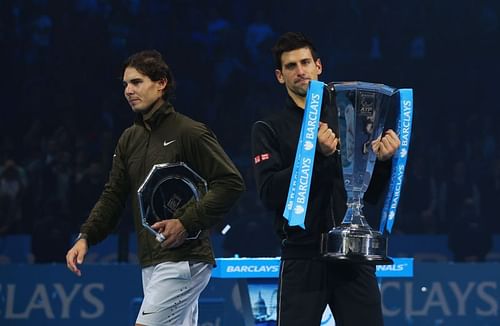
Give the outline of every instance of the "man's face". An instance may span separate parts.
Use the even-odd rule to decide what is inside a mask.
[[[147,76],[141,73],[132,67],[127,67],[124,72],[123,78],[124,92],[125,97],[134,112],[143,113],[147,112],[156,101],[163,96],[163,92],[168,82],[164,79],[157,81],[153,81]]]
[[[308,86],[310,80],[317,80],[322,71],[322,66],[319,57],[315,62],[310,49],[306,47],[286,52],[281,55],[281,61],[282,63],[281,70],[277,69],[275,71],[276,77],[280,83],[285,85],[287,91],[291,96],[296,95],[302,97],[306,97]]]

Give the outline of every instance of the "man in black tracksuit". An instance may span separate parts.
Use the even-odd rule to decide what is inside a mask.
[[[309,326],[320,325],[323,310],[329,305],[338,325],[383,325],[381,302],[373,266],[331,262],[320,259],[321,235],[328,232],[332,227],[341,223],[346,209],[346,197],[338,148],[339,142],[334,129],[334,111],[327,108],[334,102],[331,93],[325,91],[318,135],[318,140],[304,229],[297,226],[290,227],[283,214],[290,182],[304,111],[307,89],[310,80],[316,80],[322,71],[322,65],[311,42],[301,34],[287,32],[278,41],[273,49],[276,63],[275,73],[279,82],[285,85],[288,95],[284,110],[264,120],[255,122],[252,132],[252,147],[254,168],[258,192],[265,205],[276,212],[275,225],[276,231],[281,240],[282,252],[278,301],[278,326]],[[382,192],[390,175],[391,157],[399,146],[399,138],[390,129],[382,138],[375,141],[372,145],[378,159],[369,188],[364,197],[365,201],[374,202]]]

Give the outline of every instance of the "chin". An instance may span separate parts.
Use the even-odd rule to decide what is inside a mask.
[[[295,90],[295,93],[300,96],[305,97],[307,94],[307,88],[303,89],[304,88],[299,88]]]
[[[142,107],[132,107],[134,106],[131,107],[134,112],[137,113],[142,113],[146,111],[146,108]]]

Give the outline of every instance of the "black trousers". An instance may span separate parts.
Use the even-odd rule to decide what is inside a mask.
[[[370,265],[352,264],[345,262],[331,262],[319,260],[283,260],[281,264],[278,299],[278,326],[319,326],[325,309],[328,304],[334,316],[337,326],[383,326],[383,321],[380,293],[375,275],[375,267]]]

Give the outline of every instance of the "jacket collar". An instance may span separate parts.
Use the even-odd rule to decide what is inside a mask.
[[[302,116],[304,113],[304,109],[297,106],[293,99],[288,95],[287,97],[286,104],[286,109],[292,111],[296,114],[298,114]]]
[[[159,124],[165,117],[171,113],[175,112],[175,110],[173,106],[170,102],[167,101],[161,105],[158,109],[146,122],[153,128]],[[138,113],[136,116],[134,123],[144,126],[146,124],[144,123],[142,114]]]

